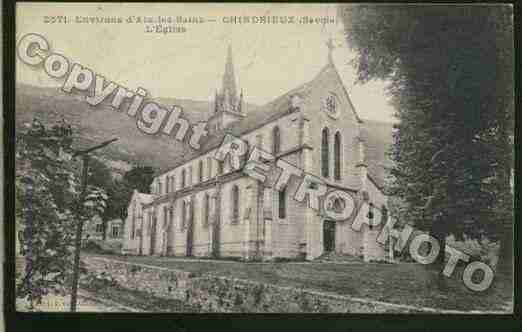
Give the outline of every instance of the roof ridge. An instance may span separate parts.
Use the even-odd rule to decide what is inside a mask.
[[[286,110],[281,111],[279,104],[284,98],[300,91],[304,91],[330,69],[333,69],[337,79],[341,86],[352,109],[358,123],[363,123],[362,119],[358,115],[341,78],[335,66],[332,62],[328,62],[311,80],[307,81],[284,93],[257,108],[252,112],[248,112],[244,118],[232,123],[227,127],[229,131],[238,135],[242,135],[273,121],[288,114]],[[186,163],[203,155],[219,145],[215,140],[223,136],[223,133],[218,133],[213,137],[209,137],[199,150],[192,153],[185,154],[173,162],[172,166],[159,171],[156,175],[162,175]]]
[[[342,89],[349,103],[358,123],[364,123],[363,119],[360,117],[352,101],[339,73],[335,64],[334,63],[329,61],[328,64],[322,69],[324,70],[328,67],[332,67],[336,76],[340,83],[342,87]]]

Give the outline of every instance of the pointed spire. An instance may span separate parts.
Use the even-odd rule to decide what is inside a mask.
[[[230,111],[231,109],[230,104],[231,106],[231,102],[228,89],[225,89],[223,95],[223,107],[224,111]]]
[[[223,77],[222,86],[222,95],[224,96],[228,94],[228,102],[231,103],[225,107],[227,107],[231,105],[235,105],[237,100],[236,84],[235,79],[233,62],[232,55],[232,48],[229,43],[228,49],[225,70]]]

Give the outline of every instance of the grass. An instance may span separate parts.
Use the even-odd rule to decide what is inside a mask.
[[[124,261],[170,268],[198,273],[206,273],[218,276],[231,277],[278,285],[323,291],[380,301],[449,310],[480,311],[512,311],[513,301],[512,297],[513,287],[510,281],[502,276],[496,276],[492,285],[488,290],[479,293],[466,289],[461,278],[462,271],[457,269],[451,278],[447,278],[447,291],[441,291],[430,281],[435,279],[436,271],[428,270],[424,265],[407,263],[397,264],[359,263],[355,264],[309,263],[296,264],[288,263],[266,263],[260,264],[229,261],[225,262],[215,261],[182,260],[175,258],[137,256],[91,255]]]
[[[199,312],[199,309],[188,305],[182,301],[174,299],[165,299],[157,297],[147,292],[131,289],[124,288],[120,286],[116,286],[96,288],[91,288],[86,285],[82,285],[83,288],[100,298],[108,299],[120,304],[143,311],[148,312]]]

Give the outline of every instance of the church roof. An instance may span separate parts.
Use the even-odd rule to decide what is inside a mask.
[[[338,77],[342,85],[341,79],[333,63],[329,62],[312,80],[297,87],[276,98],[270,102],[246,113],[244,118],[236,122],[232,123],[221,132],[216,133],[201,143],[200,149],[196,150],[191,150],[175,159],[171,166],[167,169],[161,170],[158,174],[163,174],[188,162],[220,146],[226,134],[230,134],[239,137],[293,112],[290,106],[290,97],[297,94],[304,98],[319,84],[318,78],[329,71]],[[384,184],[384,169],[381,165],[386,162],[384,150],[385,141],[383,127],[377,125],[372,121],[368,122],[362,121],[356,112],[354,107],[351,105],[356,119],[360,124],[367,151],[366,160],[370,177],[381,188]],[[351,104],[351,101],[346,90],[344,90],[348,100]]]
[[[236,122],[232,123],[222,131],[215,134],[202,142],[200,149],[189,151],[182,156],[175,159],[172,165],[168,168],[159,172],[161,174],[180,166],[189,161],[211,150],[220,146],[225,136],[229,133],[238,137],[258,128],[266,124],[276,120],[292,112],[289,106],[289,97],[295,94],[299,94],[303,97],[307,96],[313,85],[315,78],[312,81],[305,83],[278,97],[272,101],[247,113],[244,118]],[[324,68],[321,73],[325,70]]]

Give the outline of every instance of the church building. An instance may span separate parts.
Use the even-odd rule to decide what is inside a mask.
[[[237,88],[231,49],[229,45],[221,88],[216,94],[207,122],[208,135],[198,149],[172,159],[172,167],[157,174],[151,186],[151,194],[134,193],[130,203],[124,229],[124,253],[142,255],[181,256],[224,258],[239,258],[247,260],[268,260],[281,259],[312,260],[332,252],[362,257],[367,261],[384,259],[386,249],[375,241],[385,221],[376,226],[370,226],[373,220],[385,220],[387,216],[387,197],[383,194],[384,172],[375,151],[383,151],[371,145],[372,135],[356,112],[331,57],[331,46],[327,63],[312,80],[295,88],[265,105],[249,110],[244,99],[243,90]],[[322,211],[309,208],[307,202],[296,201],[293,196],[299,184],[291,178],[284,190],[279,191],[231,167],[229,157],[220,163],[214,155],[228,133],[247,142],[250,149],[257,147],[272,154],[276,161],[282,159],[321,179],[329,189],[346,192],[354,199],[357,213],[343,221],[332,220]],[[362,223],[361,230],[354,230],[351,226],[359,218],[369,218],[370,223]],[[268,181],[275,181],[278,176],[276,168]],[[335,204],[324,204],[335,210]],[[337,199],[338,204],[348,204]]]

